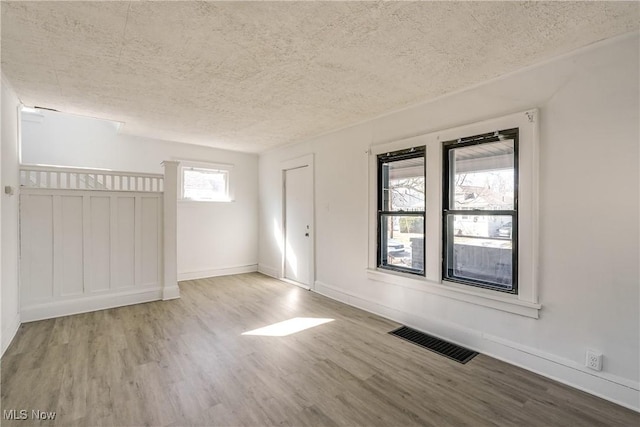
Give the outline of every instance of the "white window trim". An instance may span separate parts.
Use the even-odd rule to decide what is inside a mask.
[[[217,163],[199,162],[184,160],[179,160],[180,164],[178,173],[179,203],[193,203],[197,204],[208,203],[229,203],[235,201],[234,196],[234,179],[233,172],[234,164],[229,164]],[[214,171],[223,171],[227,173],[226,191],[227,195],[226,199],[214,200],[199,200],[189,199],[184,197],[184,191],[183,178],[185,169],[192,169],[190,168],[201,169],[206,169]]]
[[[541,306],[538,302],[537,270],[538,258],[538,109],[532,109],[510,115],[370,147],[369,172],[369,246],[367,275],[369,279],[383,282],[534,318],[538,318]],[[442,280],[442,142],[503,129],[519,127],[519,176],[518,209],[519,224],[518,235],[518,294],[514,295],[492,290],[483,289]],[[377,268],[376,262],[377,238],[377,155],[384,153],[422,145],[426,147],[426,211],[425,262],[426,276],[422,277]]]

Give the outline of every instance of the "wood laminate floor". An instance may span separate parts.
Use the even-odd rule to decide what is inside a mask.
[[[464,366],[387,334],[398,325],[393,322],[256,273],[241,275],[182,282],[180,300],[150,303],[24,324],[1,362],[2,410],[28,410],[27,421],[2,421],[2,426],[113,426],[154,425],[259,426],[466,426],[640,426],[640,414],[481,354]],[[334,321],[288,336],[248,336],[241,333],[296,317],[330,318]],[[56,420],[41,421],[30,419],[32,410],[56,411]]]

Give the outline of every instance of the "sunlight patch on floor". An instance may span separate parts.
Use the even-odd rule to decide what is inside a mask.
[[[330,322],[334,321],[334,319],[324,318],[315,318],[297,317],[250,331],[242,333],[242,335],[274,336],[286,336],[308,329]]]

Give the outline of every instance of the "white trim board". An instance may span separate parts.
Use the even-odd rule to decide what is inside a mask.
[[[279,280],[292,285],[295,286],[299,287],[306,290],[311,290],[311,288],[303,283],[297,282],[293,280],[285,278],[280,278]]]
[[[1,350],[0,357],[3,355],[10,345],[15,337],[21,324],[20,319],[20,315],[18,312],[14,317],[7,325],[3,325],[2,331],[2,335]]]
[[[199,279],[239,274],[255,272],[259,271],[257,263],[248,265],[230,267],[226,267],[208,270],[178,273],[178,281],[194,280]]]
[[[262,264],[258,264],[258,269],[257,271],[265,275],[269,276],[273,278],[278,279],[280,278],[278,274],[278,269],[273,267]]]
[[[162,293],[162,287],[158,286],[121,292],[94,296],[49,302],[27,306],[22,308],[21,315],[23,322],[29,322],[95,311],[148,302],[161,300],[163,296]]]
[[[314,292],[355,307],[417,329],[469,348],[491,357],[522,368],[633,410],[640,413],[640,383],[602,372],[597,373],[589,371],[573,361],[543,352],[537,349],[504,339],[456,325],[403,312],[371,300],[354,295],[320,281],[316,281]],[[428,329],[421,325],[430,324]]]
[[[175,286],[165,287],[163,289],[162,300],[165,301],[175,299],[179,299],[180,297],[180,289],[178,285],[176,284]]]

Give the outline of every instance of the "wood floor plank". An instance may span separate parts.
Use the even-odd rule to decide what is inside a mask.
[[[240,275],[181,282],[181,299],[143,304],[24,324],[0,362],[2,410],[36,409],[56,412],[56,420],[36,421],[2,420],[2,426],[268,426],[558,426],[575,425],[640,426],[640,414],[481,354],[464,366],[387,334],[399,324],[254,272]],[[331,318],[334,321],[288,336],[251,336],[242,333],[297,317]]]

